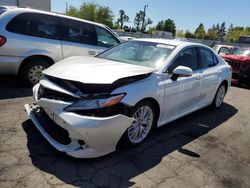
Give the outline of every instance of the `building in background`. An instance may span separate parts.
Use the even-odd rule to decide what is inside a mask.
[[[4,6],[10,6],[27,7],[41,10],[50,11],[51,11],[51,0],[0,0],[0,7],[1,5]]]

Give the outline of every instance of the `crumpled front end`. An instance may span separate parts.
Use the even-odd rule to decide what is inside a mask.
[[[115,151],[117,144],[125,131],[130,126],[134,119],[126,115],[125,111],[128,110],[126,106],[127,105],[119,104],[124,106],[115,107],[111,112],[105,108],[105,112],[98,110],[79,110],[75,104],[83,98],[88,96],[90,96],[82,93],[79,96],[79,91],[72,92],[74,89],[68,85],[68,89],[66,89],[48,79],[42,79],[33,89],[34,97],[37,103],[33,104],[26,104],[25,108],[30,118],[40,132],[53,147],[60,151],[65,152],[69,155],[78,158],[89,158],[102,156],[114,151]],[[118,110],[122,107],[122,112]],[[84,104],[86,106],[86,100]]]

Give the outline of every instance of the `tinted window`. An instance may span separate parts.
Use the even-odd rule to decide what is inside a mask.
[[[203,48],[199,48],[200,54],[200,61],[202,70],[204,68],[212,67],[215,66],[218,62],[217,56],[216,58],[215,56],[209,49]]]
[[[198,70],[198,59],[197,52],[196,48],[189,48],[180,53],[174,61],[170,66],[168,69],[168,72],[171,73],[172,73],[175,68],[179,66],[185,66],[191,68],[193,71]]]
[[[21,34],[34,36],[53,39],[58,39],[57,30],[57,17],[53,16],[40,14],[34,13],[24,13],[17,16],[8,23],[7,28],[8,31]]]
[[[68,19],[64,18],[60,18],[61,32],[62,37],[61,35],[62,40],[67,41],[80,43],[93,45],[97,45],[97,39],[96,30],[94,25],[83,22]]]
[[[111,33],[104,29],[100,27],[96,27],[97,31],[98,41],[98,45],[104,47],[110,47],[115,45],[118,44],[118,41]]]

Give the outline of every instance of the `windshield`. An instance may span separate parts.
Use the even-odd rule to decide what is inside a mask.
[[[96,57],[112,60],[130,64],[138,65],[152,68],[157,69],[161,68],[165,63],[166,60],[169,56],[175,47],[176,46],[164,44],[151,42],[139,41],[129,41],[124,43],[123,43],[112,48],[104,52]]]
[[[250,49],[241,49],[237,50],[234,54],[235,55],[242,56],[246,56],[250,57]]]

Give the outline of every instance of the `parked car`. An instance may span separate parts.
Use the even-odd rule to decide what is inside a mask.
[[[232,67],[233,71],[232,80],[233,84],[246,84],[250,86],[250,48],[241,48],[232,55],[224,55],[222,56],[228,63]]]
[[[0,74],[6,74],[19,75],[30,85],[37,83],[41,77],[42,70],[59,61],[67,57],[87,55],[93,56],[120,42],[119,40],[107,26],[100,24],[59,14],[36,10],[25,8],[5,8],[0,15]]]
[[[50,144],[60,151],[64,152],[73,157],[82,158],[98,157],[114,151],[118,143],[125,143],[131,146],[135,146],[142,143],[148,136],[154,127],[159,127],[188,114],[209,105],[219,109],[222,103],[231,81],[231,67],[219,56],[214,53],[212,49],[204,45],[180,41],[161,39],[135,39],[120,44],[94,57],[72,57],[55,64],[44,71],[44,76],[37,85],[33,88],[35,103],[25,105],[26,111],[37,128]]]
[[[213,49],[220,55],[226,55],[235,53],[235,52],[240,48],[236,46],[224,45],[217,45],[213,46]]]

